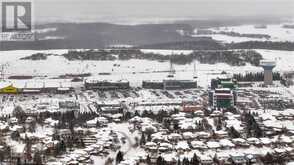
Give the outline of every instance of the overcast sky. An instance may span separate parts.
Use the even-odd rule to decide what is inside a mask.
[[[281,17],[287,17],[294,16],[294,0],[34,0],[35,20],[39,22],[66,21],[86,22],[90,21],[99,22],[129,22],[136,21],[140,22],[172,20],[183,19],[205,19],[210,18],[233,17],[245,16],[256,17],[268,16]]]

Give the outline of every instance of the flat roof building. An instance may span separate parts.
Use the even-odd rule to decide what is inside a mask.
[[[62,93],[67,92],[68,92],[73,89],[71,83],[69,82],[52,81],[32,80],[17,80],[13,81],[0,81],[0,94],[10,94],[29,93],[43,93],[41,92],[48,93],[46,92],[58,93],[58,91],[62,91]]]
[[[148,89],[162,89],[169,90],[184,89],[188,89],[197,88],[197,81],[195,80],[184,80],[172,78],[167,78],[161,81],[143,81],[142,83],[142,87]]]
[[[92,89],[106,90],[119,89],[129,89],[130,87],[129,81],[125,80],[120,80],[116,81],[110,80],[100,80],[90,79],[86,79],[84,83],[85,89],[89,90]]]
[[[234,91],[228,88],[218,88],[220,89],[212,90],[209,93],[209,99],[210,105],[214,107],[215,108],[227,108],[235,106],[236,98],[235,94],[236,95]]]

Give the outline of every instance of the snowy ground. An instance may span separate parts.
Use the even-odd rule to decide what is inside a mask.
[[[120,149],[125,155],[126,156],[127,156],[138,151],[135,147],[134,149],[133,146],[135,143],[135,137],[138,136],[137,132],[133,133],[130,132],[128,128],[129,126],[130,125],[126,123],[118,124],[112,123],[106,128],[112,130],[117,133],[121,135],[120,136],[124,137],[127,139],[125,144],[122,145]],[[102,157],[94,156],[90,157],[94,160],[93,164],[104,164],[108,157],[109,158],[115,159],[117,152],[112,152],[106,157]]]
[[[142,49],[142,52],[145,53],[158,53],[162,55],[169,55],[173,54],[178,55],[180,54],[187,55],[193,52],[192,50],[169,50],[161,49],[163,50],[153,49]]]
[[[284,28],[283,29],[283,24],[276,24],[272,25],[267,25],[267,28],[263,29],[253,27],[256,25],[250,25],[234,26],[228,27],[212,28],[208,29],[217,32],[223,31],[228,32],[236,32],[242,34],[264,34],[269,35],[271,36],[270,41],[294,41],[294,29]],[[253,38],[243,37],[235,37],[226,35],[218,34],[214,34],[212,35],[194,35],[197,36],[209,36],[216,40],[219,40],[230,43],[231,42],[235,42],[254,41],[265,41],[266,39]]]
[[[169,62],[163,62],[143,60],[135,60],[121,61],[117,60],[113,61],[69,61],[60,56],[49,56],[47,60],[40,61],[20,60],[18,59],[22,57],[28,56],[34,53],[41,52],[59,54],[67,53],[67,50],[46,50],[42,51],[22,50],[16,51],[1,51],[1,59],[0,64],[5,64],[5,76],[18,75],[23,75],[46,76],[52,77],[64,74],[73,73],[75,74],[80,73],[92,73],[93,76],[102,79],[110,79],[115,80],[126,79],[130,81],[132,86],[141,86],[141,82],[144,80],[161,80],[166,77],[169,66]],[[262,71],[262,68],[249,65],[238,67],[220,63],[214,65],[206,64],[200,64],[196,62],[196,66],[199,85],[204,86],[209,82],[211,78],[216,77],[223,71],[230,73],[240,73],[255,71]],[[294,61],[294,51],[284,51],[262,50],[256,50],[259,52],[267,59],[272,59],[277,61],[277,66],[274,70],[290,71],[294,70],[294,66],[292,64]],[[174,67],[177,71],[176,77],[180,79],[192,79],[194,73],[193,68],[193,62],[192,64],[182,65],[175,65]],[[155,52],[164,54],[189,53],[190,51],[153,50],[152,50],[142,50],[148,52]],[[112,75],[99,75],[100,72],[108,72]],[[113,66],[118,63],[120,67]]]
[[[264,56],[263,57],[263,58],[276,61],[277,65],[274,69],[276,71],[294,71],[294,64],[293,66],[294,60],[294,51],[280,51],[274,50],[276,51],[270,50],[265,50],[257,49],[259,50],[255,50]]]
[[[262,38],[252,38],[244,37],[230,36],[222,34],[213,34],[209,35],[193,35],[193,37],[212,37],[212,39],[220,41],[227,43],[235,42],[236,43],[240,42],[253,41],[266,41],[266,39]]]

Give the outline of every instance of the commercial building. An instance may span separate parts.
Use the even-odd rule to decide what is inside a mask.
[[[169,90],[184,89],[188,89],[197,88],[197,81],[195,80],[183,80],[171,78],[167,78],[161,81],[143,81],[142,83],[142,87],[148,89],[162,89]]]
[[[182,89],[186,89],[197,88],[197,81],[195,80],[181,80],[170,78],[168,78],[163,80],[163,88],[166,90],[171,90]]]
[[[18,80],[20,81],[14,80],[16,81],[1,81],[0,84],[0,94],[16,94],[27,93],[25,94],[34,93],[64,93],[69,92],[72,90],[73,90],[71,83],[69,82],[50,81],[32,80]]]
[[[142,87],[146,89],[163,89],[164,87],[163,82],[161,81],[151,80],[147,80],[142,82]]]
[[[237,81],[231,78],[218,78],[216,79],[212,79],[211,82],[211,89],[209,92],[209,105],[213,107],[214,108],[227,108],[232,107],[236,105],[237,97],[237,90],[236,92],[237,85]]]
[[[227,88],[232,89],[232,90],[237,88],[237,81],[235,79],[229,78],[219,78],[215,79],[212,79],[211,82],[211,89],[222,88]]]
[[[233,107],[236,103],[237,96],[236,98],[236,92],[228,88],[219,88],[214,90],[213,90],[209,92],[209,102],[212,107],[217,108],[228,108]]]
[[[85,89],[89,90],[94,89],[105,90],[122,89],[128,89],[130,88],[129,81],[125,80],[114,81],[110,80],[100,80],[90,79],[86,79],[84,83]]]
[[[16,94],[20,92],[19,91],[18,88],[17,88],[12,85],[3,85],[3,83],[0,87],[0,93],[12,94]]]

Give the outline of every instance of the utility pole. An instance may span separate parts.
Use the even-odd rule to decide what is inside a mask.
[[[168,77],[171,78],[173,78],[175,74],[176,71],[175,71],[172,61],[171,57],[172,58],[170,55],[170,65]]]
[[[5,71],[8,66],[8,63],[4,63],[6,64],[0,64],[0,80],[4,80],[5,78]]]
[[[194,59],[194,64],[193,73],[193,75],[194,73],[193,78],[196,79],[198,78],[196,68],[196,63]]]
[[[4,80],[4,64],[1,64],[0,69],[0,79],[3,80]]]

